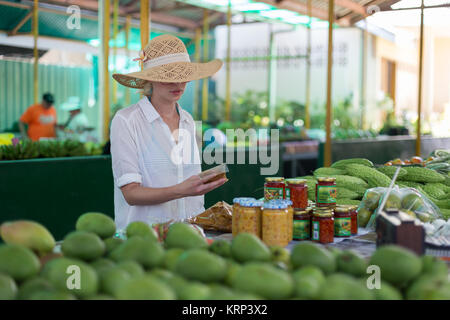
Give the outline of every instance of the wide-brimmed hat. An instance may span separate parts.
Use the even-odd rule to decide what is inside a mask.
[[[113,78],[121,84],[128,87],[141,89],[147,81],[176,83],[185,82],[196,80],[210,76],[214,74],[222,67],[223,63],[221,60],[217,59],[204,63],[195,63],[191,62],[185,46],[181,40],[174,36],[166,34],[158,36],[151,40],[145,48],[140,52],[140,56],[137,60],[143,61],[143,70],[136,72],[125,74],[114,74]]]

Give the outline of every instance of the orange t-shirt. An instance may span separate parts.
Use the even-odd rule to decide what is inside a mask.
[[[43,104],[36,104],[29,107],[20,118],[20,122],[21,121],[28,124],[28,135],[32,141],[36,141],[43,137],[56,137],[55,131],[56,119],[56,111],[53,106],[48,109],[44,108]]]

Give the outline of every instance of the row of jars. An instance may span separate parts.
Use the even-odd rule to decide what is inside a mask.
[[[264,197],[265,201],[281,199],[291,200],[293,208],[297,210],[303,210],[307,208],[308,204],[308,187],[305,179],[285,179],[282,177],[268,177],[265,179],[264,190]],[[319,177],[317,181],[315,193],[316,207],[333,207],[336,205],[337,191],[335,180],[333,177]]]
[[[356,206],[349,206],[339,205],[335,208],[321,207],[307,208],[303,210],[295,210],[292,206],[292,201],[288,200],[273,200],[265,202],[251,198],[234,198],[233,203],[232,230],[233,236],[243,232],[253,234],[261,238],[263,242],[270,246],[274,245],[283,246],[287,246],[291,240],[309,240],[322,243],[332,243],[335,237],[347,237],[358,234],[358,227]]]
[[[288,200],[273,200],[266,202],[250,198],[235,198],[233,201],[232,232],[234,236],[240,233],[251,233],[258,237],[266,244],[270,246],[278,245],[279,246],[287,246],[289,242],[293,240],[293,234],[294,210],[292,206],[292,201]]]

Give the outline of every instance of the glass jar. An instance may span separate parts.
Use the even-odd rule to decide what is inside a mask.
[[[326,243],[332,243],[334,240],[334,225],[333,210],[330,208],[319,208],[315,207],[313,215],[311,219],[311,239],[313,242]]]
[[[263,201],[253,200],[249,200],[247,201],[243,201],[240,203],[239,216],[238,229],[237,233],[249,233],[253,234],[261,239],[261,209],[263,205]]]
[[[337,189],[336,185],[335,178],[329,177],[320,177],[317,179],[316,190],[316,207],[335,207],[336,205]]]
[[[294,209],[299,210],[304,210],[308,205],[308,196],[307,189],[306,180],[302,179],[287,179],[286,181],[285,198],[292,201]]]
[[[349,237],[351,234],[351,213],[348,206],[337,206],[334,211],[334,236],[339,237]]]
[[[357,209],[358,207],[354,205],[350,205],[349,208],[351,215],[351,235],[357,235],[358,233],[358,224]]]
[[[290,200],[280,200],[280,202],[285,204],[287,205],[287,209],[288,229],[288,235],[287,233],[288,242],[292,241],[293,239],[293,227],[294,209],[292,205],[294,203]]]
[[[241,201],[254,200],[254,198],[244,197],[233,198],[232,218],[232,235],[234,236],[238,234],[238,229],[239,213],[240,203]]]
[[[266,245],[271,246],[275,245],[284,247],[288,245],[289,241],[287,236],[288,232],[287,205],[283,203],[277,202],[265,202],[262,213],[262,240]]]
[[[285,187],[284,178],[282,177],[266,177],[265,179],[264,190],[264,200],[267,201],[277,199],[284,199]]]
[[[311,227],[311,215],[308,211],[304,210],[295,210],[294,214],[293,223],[293,239],[296,240],[306,240],[310,239]]]

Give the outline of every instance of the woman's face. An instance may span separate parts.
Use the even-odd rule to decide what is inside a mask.
[[[158,97],[171,102],[175,102],[179,100],[184,92],[187,82],[177,83],[170,83],[152,82],[153,89],[152,90],[152,95],[157,95]]]

